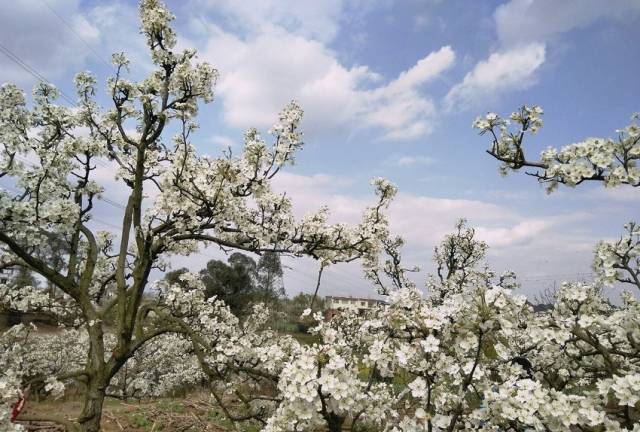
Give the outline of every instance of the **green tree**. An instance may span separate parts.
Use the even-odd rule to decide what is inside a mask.
[[[313,300],[313,305],[312,313],[321,312],[325,310],[325,303],[324,298],[317,296],[314,302],[313,299],[313,294],[304,293],[300,293],[287,301],[286,311],[290,322],[294,323],[299,331],[306,332],[308,328],[312,325],[313,321],[310,316],[302,317],[303,312],[310,306]]]
[[[182,281],[181,282],[180,276],[184,274],[189,272],[189,269],[183,267],[183,268],[178,269],[171,271],[167,273],[166,274],[164,279],[170,283],[172,284],[176,284],[180,286],[184,289],[188,288],[188,284],[187,284]]]
[[[260,258],[258,262],[256,276],[257,300],[270,303],[285,296],[285,292],[283,280],[283,271],[281,261],[279,255],[274,252],[265,252]]]
[[[200,271],[200,275],[205,286],[206,294],[207,299],[214,296],[224,301],[231,309],[234,314],[241,317],[247,311],[247,307],[255,290],[255,277],[257,265],[255,261],[250,257],[238,252],[231,254],[226,263],[219,260],[210,260],[207,264],[205,268]]]
[[[39,284],[37,279],[34,277],[33,273],[29,268],[22,266],[18,266],[13,277],[11,279],[10,284],[16,288],[22,288],[27,286],[31,286],[37,288]]]

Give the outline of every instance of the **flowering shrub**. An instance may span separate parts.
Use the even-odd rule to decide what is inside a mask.
[[[556,431],[577,430],[600,431],[640,430],[639,380],[640,338],[639,302],[632,293],[623,293],[622,304],[615,306],[602,292],[603,285],[615,282],[630,284],[638,290],[638,228],[633,222],[626,226],[627,233],[616,242],[602,242],[596,247],[594,265],[597,278],[592,284],[564,283],[555,295],[555,303],[550,311],[535,313],[525,298],[514,293],[518,285],[515,274],[508,272],[499,277],[481,264],[488,245],[475,239],[475,232],[461,221],[435,250],[436,275],[427,278],[428,295],[424,298],[405,274],[413,269],[403,267],[401,257],[402,238],[382,240],[383,255],[368,256],[365,262],[365,276],[390,298],[390,304],[363,315],[345,313],[327,323],[316,315],[317,325],[313,330],[321,341],[310,346],[292,345],[268,379],[277,396],[257,405],[253,418],[260,419],[268,431],[308,430],[327,429],[331,431],[352,430],[434,431],[475,430]],[[524,107],[510,118],[521,127],[518,133],[508,132],[508,123],[492,113],[474,123],[484,133],[490,132],[494,138],[490,154],[502,161],[504,170],[532,166],[543,169],[534,175],[553,189],[559,184],[576,185],[587,179],[603,181],[608,187],[632,181],[619,177],[620,167],[631,174],[634,163],[631,148],[638,143],[634,124],[620,133],[617,144],[607,139],[608,146],[594,146],[587,152],[575,148],[589,147],[594,139],[555,153],[563,156],[538,162],[526,161],[522,145],[524,133],[542,128],[540,107]],[[587,170],[587,161],[602,161],[605,156],[613,158],[605,169]],[[627,152],[625,157],[610,156],[617,151]],[[250,377],[253,371],[247,369],[242,371]]]
[[[600,242],[595,249],[593,267],[597,278],[593,284],[565,283],[556,295],[556,302],[552,311],[537,316],[521,341],[532,360],[535,382],[527,387],[528,398],[538,401],[536,410],[529,409],[529,417],[541,421],[548,405],[555,411],[557,428],[578,427],[582,430],[638,430],[640,421],[638,399],[634,396],[640,389],[637,378],[640,355],[640,326],[637,293],[623,292],[621,305],[615,306],[602,294],[602,287],[617,282],[640,290],[638,251],[640,238],[637,223],[631,222],[625,225],[625,234],[617,241]],[[638,114],[633,115],[631,124],[617,132],[617,139],[588,138],[582,142],[566,146],[559,150],[550,148],[542,152],[539,162],[525,158],[523,143],[527,132],[534,133],[542,127],[542,108],[524,106],[505,120],[493,113],[477,118],[473,125],[483,134],[491,134],[492,143],[488,153],[500,161],[502,172],[528,167],[538,169],[530,174],[546,185],[550,193],[561,183],[573,187],[587,181],[599,181],[608,187],[623,185],[640,186],[636,161],[640,155],[640,129],[637,124]],[[509,130],[510,122],[516,131]]]

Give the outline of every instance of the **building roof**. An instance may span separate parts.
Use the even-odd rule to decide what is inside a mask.
[[[364,301],[378,303],[386,303],[384,300],[367,298],[350,297],[338,296],[325,296],[325,300],[337,300],[358,301]]]

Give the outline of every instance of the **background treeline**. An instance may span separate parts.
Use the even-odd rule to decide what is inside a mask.
[[[301,313],[311,305],[313,295],[304,293],[300,293],[292,297],[286,295],[283,276],[283,267],[278,253],[268,252],[261,255],[257,260],[245,254],[237,252],[230,255],[227,260],[210,260],[198,273],[205,287],[206,298],[215,297],[224,301],[235,315],[242,319],[249,315],[254,304],[263,303],[269,307],[271,315],[268,325],[275,330],[288,333],[304,333],[309,325],[300,320]],[[41,324],[56,324],[49,316],[36,314],[26,315],[3,306],[4,302],[0,301],[0,328],[21,323],[35,322]],[[30,286],[47,290],[52,298],[57,294],[55,288],[49,285],[43,286],[30,270],[24,267],[15,267],[9,277],[8,284],[16,288]],[[186,287],[180,276],[190,270],[186,268],[181,268],[166,273],[165,280]],[[325,307],[323,298],[319,297],[314,302],[314,311],[323,311]],[[154,293],[147,293],[146,298],[153,297]]]
[[[230,255],[226,262],[219,260],[210,260],[199,274],[204,285],[207,299],[214,296],[224,301],[235,315],[242,319],[249,314],[254,304],[263,303],[267,305],[271,312],[271,318],[269,324],[273,329],[288,333],[296,333],[305,332],[308,326],[300,320],[301,313],[310,306],[312,299],[312,294],[300,293],[292,297],[287,297],[284,285],[282,264],[278,253],[267,252],[260,256],[257,261],[248,255],[237,252]],[[186,267],[167,273],[166,279],[172,283],[183,284],[180,280],[180,275],[189,271]],[[314,311],[324,311],[324,300],[317,297],[314,303]]]

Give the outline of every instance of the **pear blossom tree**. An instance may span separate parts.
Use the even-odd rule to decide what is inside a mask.
[[[388,232],[384,211],[396,189],[382,178],[373,180],[378,201],[364,212],[362,222],[355,226],[328,223],[327,208],[296,222],[288,196],[272,191],[271,181],[283,167],[293,162],[303,140],[298,128],[303,111],[295,101],[285,106],[271,131],[272,145],[254,128],[245,133],[243,150],[237,157],[227,154],[216,158],[199,155],[191,140],[197,128],[198,104],[211,102],[218,71],[206,63],[197,63],[195,50],[176,51],[176,35],[171,26],[172,14],[159,0],[140,1],[141,33],[145,36],[155,70],[140,82],[127,79],[130,62],[123,53],[113,55],[115,73],[107,82],[109,108],[102,108],[97,101],[96,77],[85,71],[76,75],[77,104],[71,108],[58,103],[59,91],[51,85],[40,82],[33,91],[33,104],[28,103],[22,91],[11,83],[0,86],[0,176],[10,180],[16,189],[0,191],[0,243],[3,265],[27,266],[61,293],[54,301],[38,297],[45,294],[30,286],[18,292],[2,287],[1,299],[22,310],[37,307],[61,313],[79,335],[71,344],[84,352],[79,362],[69,360],[63,373],[24,362],[34,370],[21,370],[15,363],[7,376],[0,379],[3,403],[22,390],[14,384],[22,385],[39,374],[41,381],[54,380],[56,388],[73,380],[85,388],[83,409],[77,419],[47,418],[79,431],[99,431],[103,401],[111,384],[124,388],[130,385],[114,379],[129,360],[160,336],[171,334],[197,336],[192,318],[198,316],[201,330],[207,327],[209,347],[219,338],[239,336],[231,328],[238,323],[223,305],[173,287],[159,287],[160,296],[149,302],[142,297],[150,287],[150,273],[165,269],[167,255],[189,255],[209,245],[258,253],[268,251],[297,256],[308,255],[326,264],[353,260],[377,253]],[[96,230],[91,222],[96,212],[95,203],[105,191],[97,176],[99,162],[115,166],[115,182],[129,194],[120,218],[122,230],[117,234]],[[54,266],[38,254],[52,236],[64,241],[63,264]],[[26,421],[33,418],[22,414],[16,420]]]
[[[446,237],[434,254],[434,260],[439,266],[441,276],[428,279],[429,294],[425,297],[406,276],[407,269],[400,264],[400,240],[386,242],[388,260],[371,260],[367,272],[382,291],[390,293],[390,304],[364,314],[344,313],[328,322],[316,315],[317,325],[312,331],[320,337],[320,342],[312,345],[294,345],[276,351],[283,360],[269,379],[275,384],[278,395],[267,404],[261,401],[253,407],[269,412],[264,427],[265,431],[314,430],[384,430],[403,431],[506,430],[516,424],[506,408],[502,411],[497,407],[514,403],[511,395],[500,398],[498,389],[514,393],[522,386],[524,393],[537,384],[532,379],[533,368],[527,357],[526,333],[528,324],[536,320],[533,311],[524,297],[512,293],[517,286],[513,274],[507,273],[499,277],[482,264],[487,245],[475,239],[475,232],[460,221],[454,233]],[[528,425],[514,430],[524,430],[534,424],[546,430],[566,430],[563,421],[549,404],[541,421],[527,416],[521,423]],[[491,411],[487,405],[487,400],[496,401]]]
[[[501,162],[500,172],[506,175],[510,171],[517,171],[522,168],[536,168],[526,173],[546,185],[547,192],[553,192],[561,183],[572,188],[586,181],[601,182],[605,187],[630,186],[635,187],[640,186],[640,172],[637,166],[637,161],[640,157],[640,114],[636,113],[631,116],[631,123],[625,127],[616,131],[617,138],[588,138],[581,142],[568,145],[560,149],[549,147],[541,153],[539,160],[528,159],[525,154],[524,143],[527,133],[535,134],[543,125],[542,117],[543,111],[539,106],[524,106],[511,114],[507,121],[495,113],[489,113],[483,117],[477,117],[473,125],[483,135],[488,134],[491,138],[491,145],[487,152]],[[636,222],[629,222],[624,226],[625,232],[616,242],[601,242],[597,245],[593,265],[599,283],[610,284],[616,282],[640,288],[640,273],[638,253],[640,249],[640,229]]]

